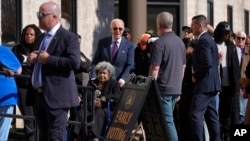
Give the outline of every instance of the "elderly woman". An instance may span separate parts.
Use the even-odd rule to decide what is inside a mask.
[[[95,93],[96,98],[95,99],[95,108],[94,123],[90,130],[90,137],[87,137],[93,139],[93,141],[98,141],[100,136],[101,136],[103,129],[105,125],[105,122],[107,118],[107,111],[108,111],[107,107],[107,103],[108,101],[112,101],[110,110],[111,114],[112,115],[115,109],[115,107],[120,97],[120,92],[121,94],[120,88],[118,83],[115,79],[114,76],[115,70],[113,66],[108,62],[102,61],[104,62],[99,62],[95,67],[95,71],[97,75],[97,79],[89,81],[89,85],[93,86],[96,88]],[[78,111],[77,117],[77,121],[82,121],[84,113],[83,109],[82,109]],[[81,134],[79,130],[79,128],[75,127],[74,132],[80,136],[79,133]]]

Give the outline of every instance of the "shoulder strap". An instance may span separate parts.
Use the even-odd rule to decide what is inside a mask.
[[[90,62],[90,59],[86,57],[86,55],[82,52],[80,52],[82,57],[87,61]]]

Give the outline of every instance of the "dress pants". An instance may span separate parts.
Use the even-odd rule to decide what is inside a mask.
[[[216,108],[216,100],[215,95],[216,97],[217,92],[214,92],[210,93],[195,93],[193,96],[190,113],[191,127],[192,137],[192,141],[203,141],[204,139],[204,117],[206,122],[209,134],[210,140],[213,141],[220,141],[220,130],[218,114]]]
[[[20,88],[18,89],[19,93],[18,92],[20,101],[19,105],[19,108],[21,112],[23,115],[34,116],[34,112],[33,105],[28,101],[34,101],[33,96],[32,98],[30,94],[28,94],[29,91],[29,93],[31,92],[27,89],[29,88]],[[34,126],[35,128],[34,124],[35,125],[33,120],[24,120],[24,127],[27,140],[28,141],[35,141],[35,137],[34,130],[35,132]],[[31,94],[34,95],[34,93]]]
[[[49,107],[45,101],[42,93],[37,93],[36,96],[36,116],[38,127],[38,129],[39,141],[62,141],[64,140],[64,136],[66,132],[67,119],[67,115],[69,108],[65,108],[53,109]]]
[[[239,103],[238,94],[237,96],[232,88],[233,87],[227,87],[223,86],[222,89],[222,91],[219,96],[220,97],[219,110],[219,116],[221,128],[221,139],[225,140],[229,140],[230,136],[230,126],[239,123]]]

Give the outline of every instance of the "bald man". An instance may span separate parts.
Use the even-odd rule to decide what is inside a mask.
[[[75,34],[63,28],[60,22],[60,9],[58,5],[54,2],[50,1],[42,4],[39,9],[37,15],[39,22],[39,27],[46,32],[40,36],[35,44],[34,51],[29,55],[28,60],[29,64],[33,65],[32,82],[33,87],[36,91],[36,99],[35,103],[36,111],[36,117],[38,125],[39,131],[39,141],[63,141],[63,138],[66,127],[67,121],[67,114],[70,107],[79,106],[77,86],[75,82],[75,78],[74,71],[80,67],[80,49],[78,40]]]

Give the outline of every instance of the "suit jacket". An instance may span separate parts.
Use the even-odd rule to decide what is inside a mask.
[[[113,63],[111,55],[111,49],[110,47],[112,43],[112,36],[101,39],[98,43],[98,47],[96,51],[92,61],[91,74],[91,78],[96,78],[96,76],[94,68],[99,62],[104,61],[110,62],[115,68],[115,77],[117,80],[121,79],[126,80],[126,79],[128,75],[132,70],[134,66],[134,46],[131,42],[124,38],[121,39],[121,44],[120,42],[118,53],[115,61]]]
[[[217,92],[221,90],[220,79],[219,80],[218,52],[217,46],[213,39],[211,37],[206,31],[205,33],[201,35],[197,42],[197,43],[194,48],[192,57],[193,75],[195,77],[196,81],[194,88],[194,93],[202,93]]]
[[[45,100],[47,104],[50,108],[66,108],[79,105],[78,99],[78,95],[77,86],[75,80],[74,70],[77,70],[80,66],[80,46],[77,38],[74,33],[66,30],[61,26],[57,31],[54,36],[49,45],[47,51],[50,55],[47,60],[46,64],[43,64],[41,68],[42,78],[43,95]],[[34,49],[38,50],[42,40],[43,40],[44,34],[39,36]],[[36,101],[39,106],[41,100],[37,97]]]

